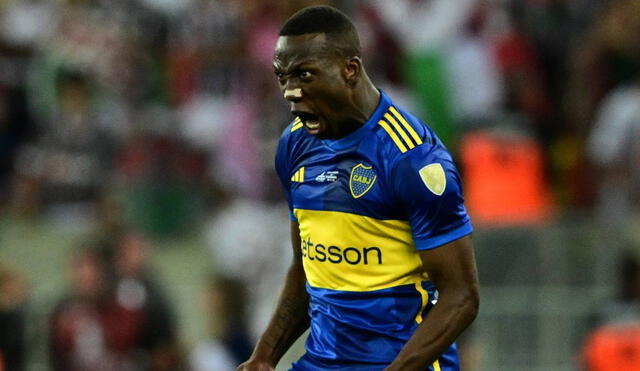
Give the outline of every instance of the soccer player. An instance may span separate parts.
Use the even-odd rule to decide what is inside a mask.
[[[475,319],[479,303],[478,280],[471,238],[472,227],[463,204],[458,173],[447,150],[427,125],[398,106],[370,81],[363,66],[357,32],[349,18],[333,7],[308,7],[293,15],[282,27],[275,51],[274,66],[283,94],[296,118],[284,131],[277,150],[276,167],[287,195],[290,208],[293,257],[274,315],[249,360],[238,367],[241,371],[272,370],[289,347],[307,328],[311,328],[304,355],[292,365],[292,370],[422,370],[443,371],[460,370],[454,340]]]

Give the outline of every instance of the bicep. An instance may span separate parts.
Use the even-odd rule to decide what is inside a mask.
[[[472,290],[477,293],[478,289],[478,277],[471,235],[466,236],[433,249],[425,250],[419,252],[422,263],[424,269],[439,291],[443,292],[449,289],[455,290],[463,288]]]
[[[296,282],[301,284],[300,288],[304,289],[306,281],[306,274],[304,270],[302,253],[301,244],[301,240],[298,221],[290,221],[291,231],[291,242],[293,253],[291,263],[289,269],[289,278],[294,280]]]
[[[293,251],[293,258],[292,265],[298,265],[302,266],[302,259],[301,240],[299,226],[299,222],[292,220],[290,222],[290,227],[291,243]]]

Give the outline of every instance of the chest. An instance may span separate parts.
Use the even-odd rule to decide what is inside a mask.
[[[387,176],[387,164],[383,156],[378,155],[375,151],[348,151],[336,152],[318,150],[300,156],[293,162],[291,170],[291,200],[294,208],[303,209],[338,211],[369,216],[381,219],[399,219],[403,216],[394,199],[393,187]]]

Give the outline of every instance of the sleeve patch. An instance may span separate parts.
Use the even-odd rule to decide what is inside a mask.
[[[426,187],[433,193],[438,196],[441,196],[444,192],[446,188],[446,176],[443,168],[440,163],[433,163],[423,167],[419,172],[421,178]]]

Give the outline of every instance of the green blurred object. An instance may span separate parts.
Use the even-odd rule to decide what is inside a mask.
[[[157,184],[141,185],[130,188],[125,196],[128,218],[132,224],[154,237],[162,238],[180,236],[192,230],[196,222],[202,214],[202,203],[196,191],[187,186],[178,184]]]
[[[454,143],[456,134],[450,100],[450,95],[447,75],[445,63],[441,55],[436,52],[430,52],[421,54],[408,55],[404,65],[404,74],[407,84],[415,94],[419,106],[418,114],[435,132],[445,145],[451,150]]]

